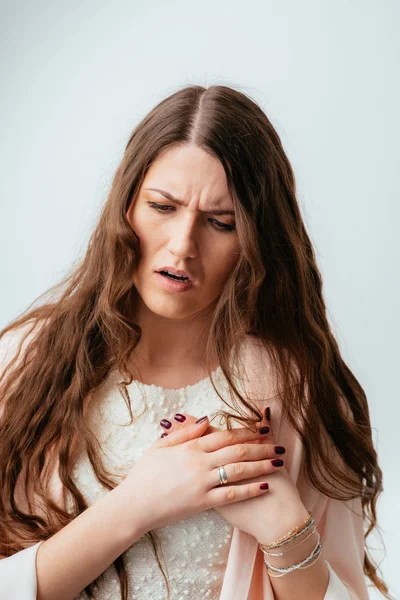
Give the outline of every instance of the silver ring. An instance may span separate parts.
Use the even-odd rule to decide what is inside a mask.
[[[221,485],[226,485],[228,482],[228,480],[226,472],[223,466],[219,466],[218,469],[219,476]]]

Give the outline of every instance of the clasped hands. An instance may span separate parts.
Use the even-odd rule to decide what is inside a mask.
[[[284,466],[284,462],[280,456],[286,451],[282,446],[278,446],[271,429],[271,422],[266,418],[269,413],[268,407],[259,427],[269,427],[269,432],[263,438],[245,443],[247,444],[262,444],[265,448],[265,455],[263,459],[256,462],[248,462],[252,459],[246,458],[245,444],[242,449],[238,448],[238,462],[224,465],[228,479],[228,486],[242,485],[246,483],[261,482],[268,481],[269,487],[264,494],[213,508],[233,526],[255,537],[260,544],[268,544],[285,535],[289,530],[303,522],[309,514],[300,497],[298,490]],[[187,414],[178,413],[169,419],[164,419],[159,423],[163,430],[163,437],[197,421],[197,417]],[[209,425],[202,437],[221,430]],[[248,477],[253,473],[262,473],[253,477]]]

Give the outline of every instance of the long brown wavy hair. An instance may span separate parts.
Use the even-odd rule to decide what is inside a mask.
[[[139,240],[125,216],[149,168],[161,152],[177,144],[195,144],[221,161],[234,203],[240,256],[215,306],[208,333],[207,355],[216,355],[233,394],[251,413],[247,420],[250,427],[263,416],[236,388],[228,357],[232,347],[249,334],[271,350],[282,382],[282,410],[303,441],[308,478],[321,493],[343,500],[362,496],[363,519],[368,523],[365,539],[377,525],[376,504],[382,488],[382,473],[373,443],[367,398],[358,380],[344,361],[328,321],[322,290],[322,281],[311,242],[302,219],[297,199],[294,173],[277,132],[259,105],[243,92],[224,85],[200,86],[191,84],[171,94],[152,109],[134,129],[114,177],[105,206],[84,255],[61,283],[50,289],[53,296],[35,308],[30,308],[0,331],[0,339],[11,330],[26,326],[24,351],[7,365],[0,379],[0,399],[4,409],[0,430],[0,555],[8,556],[55,534],[88,507],[71,476],[75,448],[78,443],[85,449],[98,479],[109,491],[117,485],[102,464],[95,437],[86,424],[85,412],[90,398],[115,367],[121,370],[128,385],[133,379],[128,359],[142,337],[133,312],[136,291],[131,279],[139,261]],[[46,488],[46,459],[52,451],[58,455],[60,480],[73,499],[74,509],[68,513],[52,501]],[[18,476],[23,473],[26,497],[38,496],[46,516],[20,510],[13,497]],[[365,548],[364,573],[386,598],[391,598],[376,566]],[[121,598],[128,599],[128,581],[123,554],[113,562],[120,581]],[[327,436],[348,468],[346,473],[331,458],[323,441]],[[317,464],[320,460],[335,483],[335,491],[318,476]],[[102,575],[84,589],[91,599]],[[161,568],[154,531],[148,533]],[[289,365],[295,365],[296,381]]]

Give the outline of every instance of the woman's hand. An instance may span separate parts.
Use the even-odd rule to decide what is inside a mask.
[[[260,460],[260,467],[263,474],[247,479],[246,482],[269,482],[268,492],[260,496],[244,499],[238,502],[213,507],[219,514],[235,527],[252,535],[261,543],[265,544],[270,543],[282,536],[287,534],[289,530],[302,523],[308,516],[308,512],[301,500],[299,493],[297,489],[284,466],[273,466],[272,460],[282,460],[282,447],[277,444],[271,431],[261,440],[255,439],[246,444],[262,444],[265,449],[263,456]],[[197,420],[193,415],[177,413],[162,420],[160,424],[163,431],[162,438],[178,431],[182,431]],[[249,465],[246,461],[254,459],[239,456],[236,464],[226,464],[221,459],[221,466],[225,466],[229,484],[235,486],[242,477],[240,473],[247,470]],[[201,436],[204,437],[219,430],[210,424]],[[271,426],[265,415],[259,427]]]
[[[250,478],[267,471],[261,460],[265,454],[265,446],[252,444],[252,441],[264,438],[265,434],[243,427],[228,431],[216,431],[202,437],[209,424],[206,416],[202,423],[191,423],[172,433],[167,437],[155,441],[133,466],[121,484],[131,502],[132,510],[136,520],[141,522],[144,533],[155,528],[163,527],[209,509],[265,494],[266,490],[262,488],[258,482],[250,482]],[[236,464],[240,455],[245,455],[247,459],[246,468],[235,476],[236,485],[219,486],[218,466]],[[276,468],[269,466],[270,471]]]

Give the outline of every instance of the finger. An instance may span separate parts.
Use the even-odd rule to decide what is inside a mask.
[[[269,427],[270,430],[270,425],[265,416],[265,415],[264,411],[261,411],[262,416],[260,421],[257,422],[257,428],[268,427]],[[264,440],[260,437],[259,439],[253,440],[247,443],[255,444],[255,445],[264,443]],[[268,439],[270,439],[271,434],[271,430],[268,434]]]
[[[173,416],[172,421],[178,425],[182,425],[194,422],[198,419],[194,416],[189,414],[183,413],[175,413]]]
[[[247,461],[261,461],[269,458],[273,459],[280,458],[285,454],[285,448],[274,444],[268,439],[268,444],[265,439],[263,444],[242,443],[235,445],[222,448],[209,454],[208,460],[210,461],[212,469],[222,465],[226,468],[230,465]]]
[[[197,438],[201,436],[205,431],[209,423],[207,415],[199,423],[195,422],[188,425],[186,427],[182,427],[174,431],[167,436],[153,443],[152,448],[158,448],[168,446],[174,446]]]
[[[258,429],[254,431],[246,427],[241,428],[235,428],[230,430],[218,431],[204,437],[199,442],[199,448],[206,452],[213,452],[223,447],[227,446],[260,439],[269,433],[269,427]]]
[[[208,491],[206,497],[210,508],[214,508],[220,506],[237,502],[264,494],[268,491],[269,484],[266,482],[256,482],[252,483],[235,485],[223,485],[219,487],[215,487]]]
[[[195,423],[198,417],[185,413],[175,413],[172,417],[168,417],[168,419],[165,419],[160,422],[160,425],[163,430],[163,432],[160,437],[162,438],[172,432],[177,430],[181,427],[186,426],[189,424]],[[210,425],[209,425],[203,435],[206,435],[214,431],[219,431],[218,429]]]
[[[225,464],[224,468],[229,484],[230,484],[249,479],[253,479],[262,475],[269,475],[274,473],[284,466],[284,461],[280,458],[269,458],[262,460],[256,460],[252,462],[237,462],[229,464]],[[210,488],[220,484],[219,470],[216,468],[209,473],[209,482]]]
[[[194,423],[197,419],[193,417],[188,418],[188,415],[181,413],[175,413],[174,418],[169,417],[160,421],[160,425],[163,430],[163,432],[160,437],[162,438],[175,431],[186,424],[190,423]]]
[[[268,426],[270,428],[270,432],[268,438],[271,442],[276,444],[277,442],[276,438],[274,436],[274,432],[271,425],[271,410],[269,406],[264,409],[261,410],[261,414],[262,416],[261,421],[258,422],[257,426],[260,427]],[[256,444],[260,443],[264,443],[262,442],[264,441],[260,440],[258,441],[250,442]]]
[[[198,418],[198,417],[185,413],[176,413],[173,417],[172,421],[173,425],[176,423],[179,425],[186,425],[190,423],[195,423]],[[218,431],[220,430],[216,428],[210,425],[209,425],[207,429],[207,433],[210,433],[212,431]]]

